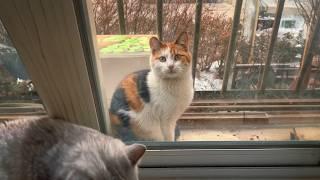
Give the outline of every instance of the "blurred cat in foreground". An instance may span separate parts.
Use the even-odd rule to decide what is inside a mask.
[[[13,121],[9,121],[0,123],[0,179],[3,180],[90,180],[138,180],[138,170],[137,166],[146,149],[145,145],[136,144],[126,145],[121,141],[105,135],[95,130],[72,124],[56,119],[42,118],[44,119],[22,119]]]

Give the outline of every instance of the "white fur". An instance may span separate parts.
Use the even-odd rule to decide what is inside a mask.
[[[191,72],[191,64],[187,65],[184,64],[179,61],[173,61],[173,57],[171,57],[169,50],[163,50],[162,55],[167,57],[167,62],[151,62],[151,71],[146,78],[150,93],[150,103],[146,103],[142,111],[136,114],[134,120],[139,125],[142,130],[142,133],[138,134],[139,138],[143,138],[148,137],[148,139],[163,141],[174,141],[175,126],[178,119],[192,101],[193,97],[193,82]],[[169,63],[174,63],[174,73],[169,73],[168,70]]]

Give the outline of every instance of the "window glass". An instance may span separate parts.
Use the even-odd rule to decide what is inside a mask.
[[[220,1],[216,3],[212,2],[202,4],[203,5],[201,23],[200,27],[201,31],[200,42],[199,42],[197,62],[196,68],[195,87],[195,91],[217,91],[221,90],[224,72],[224,68],[223,59],[226,59],[227,55],[229,39],[230,39],[231,33],[232,22],[234,9],[234,2],[230,1]],[[194,24],[192,24],[192,28],[194,28]]]
[[[281,27],[285,28],[289,28],[287,29],[291,28],[295,28],[295,25],[296,21],[294,20],[284,20],[283,22],[282,20]]]
[[[237,43],[237,50],[235,56],[235,65],[232,72],[230,72],[231,76],[229,88],[237,90],[258,90],[259,82],[259,78],[263,70],[263,64],[267,56],[267,53],[269,48],[268,44],[270,40],[271,35],[270,35],[273,23],[274,23],[274,14],[268,11],[268,7],[260,2],[258,1],[245,1],[242,5],[242,9],[240,23],[240,27],[238,32]]]
[[[319,140],[320,110],[320,98],[319,49],[319,36],[312,37],[312,23],[317,17],[311,9],[320,7],[313,7],[310,1],[285,1],[278,29],[273,46],[269,48],[272,37],[273,26],[276,21],[276,13],[278,1],[263,0],[253,1],[243,1],[241,7],[239,28],[235,30],[236,38],[232,42],[232,28],[234,13],[237,6],[236,1],[224,0],[217,1],[203,1],[202,7],[198,51],[195,68],[194,95],[193,101],[179,118],[175,132],[178,141],[279,141],[302,140]],[[138,70],[150,68],[150,55],[149,38],[158,35],[157,26],[157,1],[143,1],[139,0],[123,1],[123,11],[125,35],[121,35],[119,19],[119,7],[116,0],[109,0],[103,1],[93,0],[93,11],[97,33],[97,38],[105,84],[107,90],[108,104],[112,104],[112,97],[117,88],[124,86],[119,82],[129,74]],[[164,1],[162,5],[162,36],[165,41],[172,41],[183,31],[188,31],[191,36],[190,50],[193,54],[196,18],[196,1]],[[127,109],[122,115],[129,118],[125,121],[114,121],[120,126],[130,126],[131,119],[143,122],[138,126],[146,126],[151,131],[166,131],[140,119],[142,115]],[[156,99],[166,99],[161,90],[157,96],[147,100],[142,96],[136,99],[131,99],[127,96],[126,106],[134,106],[139,110],[150,107],[150,103],[158,103]],[[234,43],[236,47],[231,60],[227,58],[230,43]],[[160,106],[149,113],[159,113],[159,117],[167,112]],[[175,104],[168,99],[167,107],[179,110]],[[314,49],[305,49],[307,42],[315,42]],[[305,55],[308,52],[312,53],[312,59]],[[230,68],[226,68],[227,61],[231,63]],[[136,76],[132,76],[132,82],[136,82]],[[148,79],[138,83],[150,83]],[[118,96],[124,96],[124,89]],[[123,131],[121,133],[128,134],[133,132]],[[227,88],[223,90],[223,83]],[[228,78],[224,79],[226,72]],[[134,93],[140,93],[139,89]],[[307,68],[305,72],[301,70]]]
[[[294,1],[286,1],[284,5],[284,10],[283,10],[281,19],[280,26],[275,44],[274,49],[272,60],[272,68],[269,73],[270,79],[273,79],[271,83],[271,80],[266,88],[275,89],[288,89],[293,90],[295,85],[296,80],[298,77],[299,70],[301,66],[302,59],[306,36],[308,30],[304,19],[302,14],[300,13],[301,9]],[[306,6],[305,2],[301,1],[302,5]],[[293,9],[295,10],[288,10]]]
[[[310,76],[307,86],[307,89],[314,90],[319,90],[320,88],[320,55],[318,54],[314,56],[313,56],[311,69]]]
[[[12,119],[21,116],[45,114],[43,106],[32,81],[28,75],[26,70],[19,56],[17,51],[14,47],[6,30],[1,21],[0,22],[0,119],[5,120]]]

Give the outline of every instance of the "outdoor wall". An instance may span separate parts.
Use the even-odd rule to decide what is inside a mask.
[[[141,53],[143,54],[132,55],[128,55],[108,57],[102,57],[101,59],[102,63],[101,61],[102,66],[104,83],[106,87],[105,88],[107,92],[107,101],[109,105],[114,91],[118,85],[121,80],[128,74],[139,70],[145,69],[149,69],[149,54],[147,53]]]

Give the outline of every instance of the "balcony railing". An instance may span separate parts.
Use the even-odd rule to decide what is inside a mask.
[[[246,93],[252,93],[251,96],[258,95],[265,95],[276,92],[285,94],[288,96],[302,96],[306,94],[320,94],[318,90],[307,90],[307,86],[310,76],[309,71],[318,71],[312,68],[313,49],[316,47],[316,36],[319,31],[320,21],[319,23],[320,18],[316,18],[314,19],[308,35],[301,60],[301,64],[298,70],[298,74],[294,88],[282,89],[267,89],[266,87],[267,75],[272,65],[271,64],[273,52],[278,33],[281,18],[284,7],[285,0],[278,0],[277,7],[270,40],[268,43],[268,47],[267,57],[264,63],[257,66],[263,68],[259,78],[257,90],[239,90],[233,89],[237,72],[242,68],[256,68],[257,65],[236,65],[234,61],[236,48],[238,29],[239,31],[240,17],[242,8],[243,0],[237,0],[235,4],[231,34],[231,36],[229,40],[227,56],[224,62],[224,71],[222,87],[221,91],[217,92],[196,92],[196,97],[207,93],[211,94],[205,96],[220,96],[225,97],[231,94],[236,95]],[[192,60],[193,78],[195,78],[198,50],[199,42],[201,33],[200,28],[203,0],[195,0],[195,19]],[[157,8],[157,34],[160,40],[162,40],[163,34],[163,0],[157,0],[156,6]],[[126,34],[123,3],[123,0],[117,0],[119,23],[119,27],[121,34]],[[253,54],[252,52],[248,58],[248,60],[252,58]],[[229,82],[231,73],[232,74],[231,83]]]

